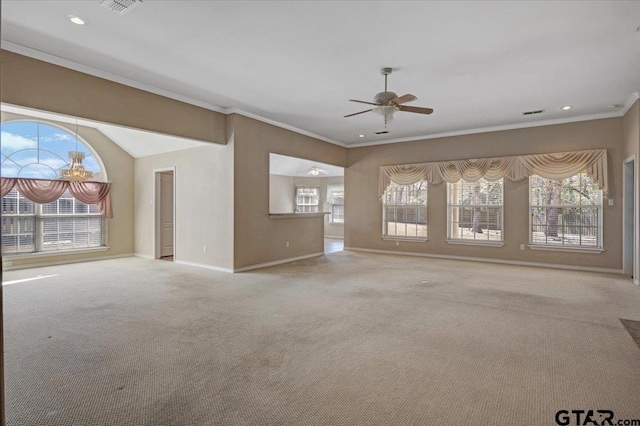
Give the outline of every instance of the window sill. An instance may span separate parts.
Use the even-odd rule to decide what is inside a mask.
[[[382,236],[382,239],[386,241],[395,241],[416,242],[427,242],[429,238],[419,237],[412,237],[390,236]]]
[[[502,247],[506,244],[502,241],[481,241],[475,240],[453,239],[447,239],[446,242],[450,244],[469,245],[483,246],[498,247]]]
[[[601,248],[593,248],[577,247],[557,246],[541,245],[533,244],[529,244],[527,248],[534,250],[540,250],[553,251],[568,252],[581,253],[598,254],[604,252],[605,250]]]
[[[298,218],[309,218],[322,217],[326,215],[330,214],[330,212],[326,212],[300,213],[269,213],[270,219],[275,219]]]
[[[3,259],[8,260],[15,260],[36,258],[56,256],[73,255],[88,253],[108,251],[111,248],[107,246],[101,246],[99,247],[80,249],[67,250],[59,251],[43,252],[29,253],[7,254],[2,255]]]

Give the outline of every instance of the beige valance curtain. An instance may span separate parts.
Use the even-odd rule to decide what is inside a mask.
[[[483,178],[490,181],[494,181],[505,177],[513,181],[523,180],[531,175],[537,175],[551,179],[564,179],[584,171],[595,181],[606,197],[608,192],[607,177],[607,149],[591,150],[544,154],[462,160],[400,165],[381,166],[379,182],[379,197],[383,195],[391,181],[401,185],[408,185],[424,180],[432,184],[438,184],[444,181],[453,183],[462,179],[468,181],[476,181]]]
[[[10,190],[16,187],[17,191],[32,202],[40,204],[45,204],[53,202],[60,198],[67,189],[78,200],[86,204],[97,204],[106,218],[113,218],[110,194],[110,183],[102,182],[71,182],[60,180],[30,179],[20,178],[3,178],[0,178],[0,198],[8,194]]]

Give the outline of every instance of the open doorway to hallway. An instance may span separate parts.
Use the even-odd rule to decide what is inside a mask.
[[[163,260],[174,261],[175,257],[175,199],[174,195],[175,191],[175,171],[173,167],[168,169],[154,170],[155,178],[155,258]]]

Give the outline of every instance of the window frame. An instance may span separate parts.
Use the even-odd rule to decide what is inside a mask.
[[[344,214],[345,216],[344,207],[344,184],[328,184],[326,189],[327,193],[327,201],[330,200],[329,205],[330,214],[328,223],[332,225],[340,226],[344,226]],[[334,221],[334,206],[342,206],[342,221],[338,222]],[[334,192],[342,192],[342,198],[343,202],[342,204],[333,202],[334,198],[333,194]],[[342,187],[341,191],[338,189]]]
[[[429,183],[425,180],[421,180],[411,185],[401,185],[391,182],[387,188],[386,188],[382,198],[382,239],[392,241],[422,242],[427,242],[429,233],[428,228],[429,228],[428,221],[428,209],[429,203],[428,199],[429,195]],[[426,204],[423,205],[426,213],[425,215],[426,221],[426,236],[388,235],[388,223],[386,218],[387,212],[387,192],[392,185],[405,186],[410,186],[418,183],[422,183],[426,185],[424,191],[426,191]],[[395,206],[402,205],[413,205],[411,204],[397,204],[396,202]],[[414,204],[417,206],[423,206],[418,204]]]
[[[504,197],[504,177],[496,181],[501,181],[501,200],[500,204],[477,204],[463,205],[458,203],[453,205],[451,202],[451,193],[453,185],[457,185],[459,182],[472,183],[476,183],[462,179],[461,178],[458,182],[452,183],[447,182],[446,200],[447,206],[446,212],[447,230],[447,243],[452,244],[490,246],[501,247],[505,245],[504,206],[505,202]],[[500,240],[481,239],[457,238],[451,236],[451,232],[452,220],[451,221],[452,208],[457,208],[473,208],[477,207],[482,208],[499,208],[501,220]],[[489,183],[492,183],[483,178],[475,182],[483,180]]]
[[[33,213],[2,213],[2,218],[28,218],[33,220],[33,232],[29,233],[14,233],[9,235],[16,235],[18,239],[18,251],[20,246],[20,236],[31,234],[33,239],[33,251],[28,252],[24,251],[2,253],[2,257],[15,259],[26,258],[37,256],[46,256],[88,251],[98,251],[108,249],[107,240],[107,222],[103,214],[100,212],[75,213],[76,208],[76,203],[80,203],[89,207],[91,206],[81,202],[66,191],[60,198],[52,203],[42,204],[26,200],[34,206]],[[77,218],[88,218],[91,217],[99,217],[101,222],[100,236],[101,244],[97,246],[50,250],[44,250],[45,238],[45,234],[52,234],[52,232],[46,232],[44,228],[46,219]],[[45,213],[45,205],[57,203],[62,199],[72,200],[72,209],[74,213]],[[10,191],[18,194],[18,199],[27,199],[14,188]],[[75,239],[76,232],[72,231],[71,233]],[[58,240],[61,233],[58,226]],[[65,197],[68,193],[69,197]],[[87,234],[91,233],[87,230]]]
[[[15,218],[32,218],[33,228],[33,252],[24,252],[3,253],[1,257],[14,260],[84,253],[109,250],[108,241],[108,221],[102,213],[90,213],[89,208],[87,213],[75,213],[76,202],[81,202],[70,194],[63,194],[60,199],[73,199],[72,209],[74,213],[66,214],[44,214],[44,204],[29,202],[34,205],[34,214],[20,214],[19,210],[16,214],[2,213],[2,217]],[[43,139],[40,126],[48,126],[65,134],[73,140],[74,148],[82,146],[87,156],[91,156],[98,166],[94,171],[94,180],[108,182],[107,172],[102,159],[94,148],[85,138],[78,134],[78,129],[59,124],[45,120],[30,117],[28,118],[8,120],[1,123],[4,131],[4,126],[16,123],[31,124],[35,125],[36,133],[27,138],[34,141],[36,146],[19,147],[8,153],[2,153],[2,162],[8,161],[20,167],[17,176],[9,175],[2,177],[55,180],[58,179],[58,169],[42,162],[39,153],[37,157],[37,161],[29,163],[17,162],[12,156],[20,151],[31,150],[43,151],[56,156],[67,163],[61,167],[68,167],[71,161],[42,146]],[[63,218],[65,217],[75,218],[94,217],[100,217],[101,223],[100,236],[102,245],[90,247],[69,248],[41,251],[45,240],[44,223],[47,218]],[[41,164],[56,173],[56,179],[50,177],[24,176],[20,175],[23,169],[33,164]],[[12,235],[16,235],[18,247],[20,246],[20,235],[28,234],[17,233]],[[59,243],[59,234],[68,234],[68,232],[60,232],[60,225],[56,225]],[[22,136],[22,132],[14,132],[17,136]],[[75,241],[76,232],[72,232]],[[87,230],[87,236],[92,234]]]
[[[302,184],[295,186],[295,193],[296,213],[320,213],[320,185],[306,185]],[[299,204],[299,191],[305,188],[315,189],[316,195],[315,204]],[[300,211],[310,207],[316,209],[313,211]]]
[[[583,204],[575,205],[568,204],[548,205],[532,205],[532,197],[531,176],[528,178],[529,206],[529,226],[528,230],[529,238],[528,248],[535,250],[542,250],[568,252],[573,252],[592,253],[596,254],[604,252],[604,234],[603,230],[604,220],[604,197],[602,190],[598,190],[600,205],[591,205],[588,207],[597,207],[598,211],[597,240],[600,246],[565,245],[567,244],[544,244],[533,242],[533,215],[533,208],[547,208],[552,207],[563,208],[578,208],[582,209]],[[584,171],[577,174],[589,176]],[[564,181],[565,179],[559,180]]]

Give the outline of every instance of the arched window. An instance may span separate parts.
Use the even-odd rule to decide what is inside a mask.
[[[57,201],[46,204],[38,204],[27,199],[15,187],[2,198],[2,255],[25,253],[53,252],[104,246],[104,218],[99,206],[85,204],[74,198],[67,189]],[[65,129],[44,122],[24,121],[3,122],[0,128],[0,142],[1,160],[0,175],[4,178],[17,178],[59,180],[61,169],[69,169],[71,161],[69,157],[69,151],[81,151],[86,155],[83,164],[85,169],[95,173],[91,181],[106,181],[106,176],[101,165],[101,161],[88,144]]]

